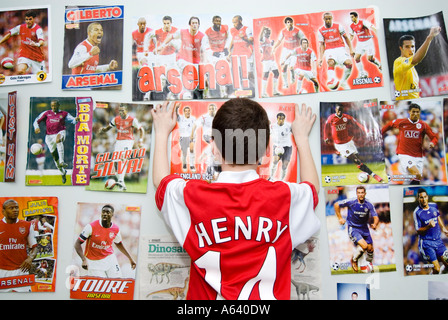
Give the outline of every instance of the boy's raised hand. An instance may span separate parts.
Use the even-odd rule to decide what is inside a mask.
[[[305,103],[303,103],[300,108],[298,104],[295,104],[295,118],[292,124],[292,130],[295,140],[299,140],[302,138],[308,138],[309,135],[316,119],[316,114],[313,114],[311,107],[307,107]]]
[[[174,128],[177,122],[177,116],[175,112],[174,103],[164,102],[163,105],[157,104],[151,111],[153,119],[153,123],[156,135],[159,134],[168,136]]]

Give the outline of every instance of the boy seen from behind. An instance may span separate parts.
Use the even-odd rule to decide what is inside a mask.
[[[254,299],[273,300],[289,300],[291,289],[291,253],[296,246],[304,242],[320,229],[320,223],[314,212],[318,202],[319,178],[311,153],[308,137],[316,118],[310,107],[296,105],[292,130],[299,156],[301,183],[273,182],[260,178],[256,172],[259,159],[265,155],[269,140],[269,120],[265,110],[257,102],[244,98],[235,98],[227,101],[219,108],[214,118],[211,144],[214,155],[222,163],[222,171],[215,182],[211,183],[199,180],[186,181],[178,175],[171,175],[167,152],[169,136],[176,124],[176,115],[173,102],[159,105],[152,110],[155,129],[155,146],[153,172],[153,182],[156,188],[156,203],[166,222],[179,242],[192,258],[187,299],[197,300],[214,299],[243,300]]]

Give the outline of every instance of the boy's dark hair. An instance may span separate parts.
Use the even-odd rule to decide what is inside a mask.
[[[270,129],[270,122],[266,112],[260,104],[248,98],[235,98],[227,101],[218,109],[212,123],[212,137],[223,158],[227,163],[236,164],[255,164],[265,153],[269,143]]]

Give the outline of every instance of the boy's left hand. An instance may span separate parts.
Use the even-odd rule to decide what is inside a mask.
[[[164,102],[164,105],[159,104],[154,107],[151,112],[153,119],[153,123],[156,134],[160,134],[169,135],[176,125],[177,121],[177,116],[174,110],[174,104],[169,102]]]

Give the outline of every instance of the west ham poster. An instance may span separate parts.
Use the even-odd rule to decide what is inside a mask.
[[[180,100],[225,98],[236,97],[255,97],[255,89],[254,41],[252,27],[252,19],[249,15],[240,13],[230,14],[170,15],[153,15],[149,12],[142,12],[141,16],[133,17],[132,32],[133,52],[132,56],[133,76],[133,101],[160,100]]]
[[[377,10],[372,7],[349,10],[338,10],[297,15],[289,15],[254,19],[254,49],[259,97],[268,97],[353,89],[377,87],[383,86],[383,74],[377,33],[379,32]]]
[[[16,175],[16,162],[17,140],[17,92],[14,91],[0,97],[0,182],[14,182]]]

